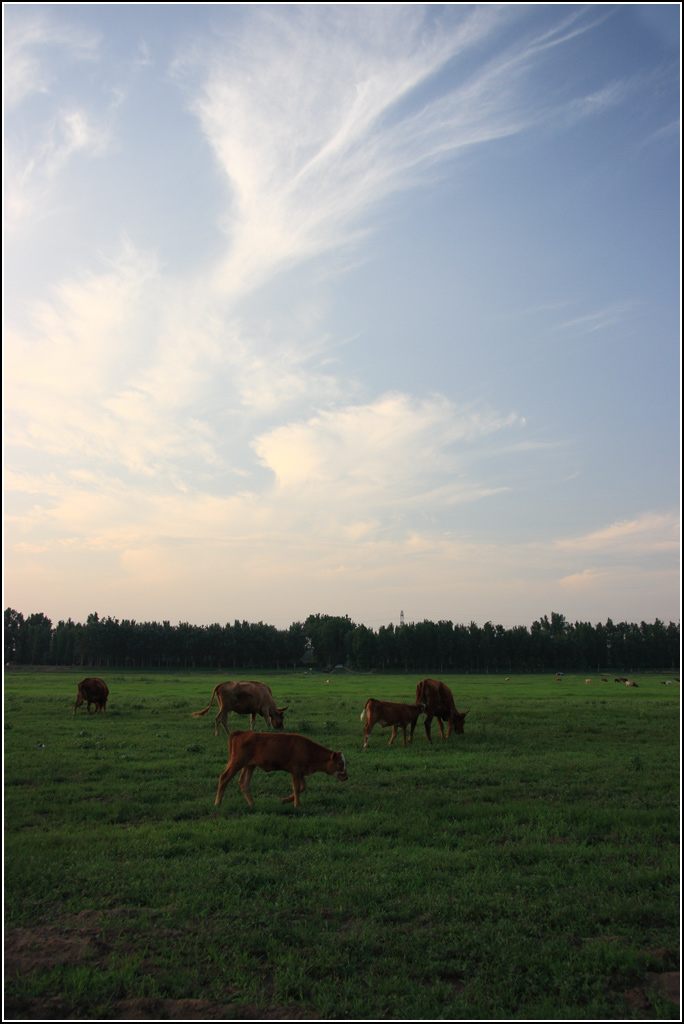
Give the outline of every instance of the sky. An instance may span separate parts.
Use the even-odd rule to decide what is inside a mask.
[[[370,627],[427,619],[528,626],[553,610],[575,622],[680,620],[680,4],[7,4],[3,5],[4,51],[4,607],[82,622],[88,615],[201,624],[245,620],[285,627],[314,613],[345,615]]]

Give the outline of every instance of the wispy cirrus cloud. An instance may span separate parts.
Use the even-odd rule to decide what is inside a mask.
[[[50,54],[58,54],[58,60],[77,61],[95,61],[98,57],[100,39],[99,34],[88,31],[75,22],[70,26],[55,22],[45,17],[33,16],[22,20],[7,19],[4,24],[4,98],[7,109],[13,109],[28,97],[37,93],[49,94],[55,83],[56,69]]]
[[[202,64],[190,103],[231,189],[227,254],[215,273],[217,288],[236,296],[259,285],[277,270],[357,239],[361,216],[399,191],[429,181],[441,164],[461,150],[513,134],[558,116],[558,107],[534,98],[525,77],[540,54],[587,30],[575,12],[553,30],[515,44],[494,60],[482,61],[479,48],[518,14],[502,6],[468,8],[456,19],[429,26],[422,8],[385,6],[349,8],[344,19],[328,8],[289,9],[287,17],[263,8],[241,37],[239,49],[226,58],[219,47],[177,60],[178,73]],[[427,97],[423,88],[459,62],[470,69]],[[573,111],[577,118],[621,99],[617,86],[596,101]]]
[[[555,547],[562,552],[588,554],[592,552],[619,553],[628,558],[639,556],[646,552],[651,554],[676,552],[680,545],[680,517],[672,513],[648,512],[637,518],[617,521],[605,527],[582,536],[557,540]]]
[[[609,328],[623,323],[636,315],[640,304],[635,301],[624,301],[626,302],[613,303],[601,309],[590,312],[555,325],[552,329],[555,332],[570,332],[576,334],[589,334]]]

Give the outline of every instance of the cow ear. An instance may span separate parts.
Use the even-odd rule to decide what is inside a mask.
[[[287,711],[289,706],[287,706],[280,708],[276,709],[282,713],[286,711]]]

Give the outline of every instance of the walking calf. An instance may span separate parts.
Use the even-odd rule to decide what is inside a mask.
[[[379,724],[383,727],[392,726],[392,733],[389,745],[393,743],[399,727],[402,729],[403,745],[406,746],[406,729],[410,725],[409,742],[412,742],[413,734],[418,717],[426,710],[423,703],[412,705],[401,703],[386,702],[370,698],[367,702],[360,716],[362,722],[367,715],[366,723],[364,727],[364,749],[368,747],[368,739],[375,725]]]
[[[344,755],[340,752],[334,752],[299,734],[260,732],[236,730],[229,735],[230,760],[219,780],[215,806],[220,805],[226,786],[236,774],[240,772],[238,783],[250,807],[254,805],[250,787],[251,779],[256,766],[267,772],[278,770],[287,771],[292,775],[293,794],[283,799],[283,803],[294,802],[295,809],[300,807],[299,795],[306,787],[305,776],[318,772],[323,772],[333,775],[341,781],[346,781],[348,777]]]

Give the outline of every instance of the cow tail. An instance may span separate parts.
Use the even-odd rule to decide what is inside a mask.
[[[367,709],[365,706],[360,716],[360,720],[363,721],[366,715]]]
[[[217,684],[212,693],[212,696],[210,701],[206,708],[200,711],[195,712],[191,713],[191,717],[198,717],[202,716],[207,713],[210,709],[213,703],[218,687],[222,684]]]

